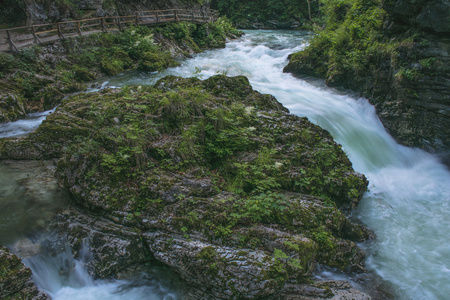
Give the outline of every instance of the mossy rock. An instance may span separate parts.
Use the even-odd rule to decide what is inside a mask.
[[[85,67],[79,66],[77,65],[73,67],[74,72],[74,76],[77,81],[84,82],[91,81],[95,79],[96,77],[94,73],[89,70]]]
[[[24,97],[19,94],[0,92],[0,123],[14,121],[18,119],[26,116],[25,100]]]
[[[139,67],[141,70],[153,72],[156,71],[160,71],[169,67],[173,67],[181,65],[173,59],[168,52],[163,53],[145,52],[140,62],[139,63]]]
[[[9,252],[7,248],[0,246],[0,298],[5,300],[14,299],[28,299],[45,300],[50,299],[47,295],[39,291],[31,280],[32,271],[24,265],[20,259],[15,255]]]
[[[355,205],[366,189],[367,181],[364,176],[355,172],[340,145],[336,144],[328,132],[302,118],[292,115],[273,96],[260,94],[252,89],[247,78],[218,75],[203,81],[196,78],[165,77],[152,86],[135,86],[73,96],[65,99],[52,115],[34,132],[22,139],[4,141],[1,146],[2,157],[13,154],[19,143],[24,154],[28,145],[33,155],[48,158],[59,158],[56,174],[60,183],[71,192],[76,203],[84,208],[110,217],[125,226],[134,226],[144,233],[157,232],[159,247],[151,244],[155,239],[150,236],[146,242],[153,253],[193,285],[203,285],[217,290],[230,289],[235,284],[224,276],[216,280],[198,281],[199,272],[187,271],[200,265],[203,271],[218,278],[216,274],[239,274],[224,254],[230,251],[235,255],[259,251],[250,266],[259,272],[244,283],[262,287],[260,291],[251,290],[262,297],[272,294],[290,280],[302,282],[311,274],[316,261],[345,270],[362,270],[364,254],[355,243],[366,239],[371,235],[365,228],[349,221],[339,208],[347,210]],[[169,241],[176,236],[187,252],[192,246],[189,241],[205,243],[206,250],[196,249],[186,263],[190,269],[181,269],[176,258],[179,249]],[[260,254],[268,268],[258,266]],[[218,262],[212,248],[220,253]],[[240,293],[243,287],[236,287]]]

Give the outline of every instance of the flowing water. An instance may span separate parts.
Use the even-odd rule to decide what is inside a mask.
[[[13,122],[0,124],[0,138],[11,137],[16,137],[24,135],[37,128],[43,121],[48,115],[54,111],[54,109],[43,112],[33,113],[30,114],[24,119]]]
[[[328,130],[343,147],[356,170],[366,175],[370,182],[369,188],[354,215],[376,232],[377,240],[364,246],[368,254],[367,267],[392,285],[396,299],[447,299],[450,294],[450,193],[450,172],[432,155],[420,150],[400,146],[386,131],[377,117],[374,109],[366,100],[327,88],[319,81],[304,80],[282,72],[289,54],[305,47],[310,34],[296,31],[248,31],[243,38],[229,43],[225,49],[207,51],[190,60],[182,61],[182,65],[159,74],[141,73],[136,72],[124,74],[111,79],[102,86],[121,86],[127,84],[151,84],[161,77],[169,74],[187,77],[194,75],[203,79],[216,74],[225,74],[229,76],[244,75],[248,77],[253,87],[260,92],[272,94],[294,114],[307,117],[313,122]],[[78,274],[78,278],[85,278],[84,283],[74,286],[66,298],[81,298],[83,294],[74,295],[78,292],[91,294],[90,287],[98,287],[92,299],[113,298],[109,292],[137,292],[119,286],[127,286],[127,282],[93,282]],[[56,296],[65,288],[65,284],[50,276],[48,280],[57,284],[51,296]],[[124,299],[142,299],[138,294],[127,294]],[[38,272],[50,263],[32,269]],[[143,284],[139,289],[151,288]],[[37,283],[46,289],[43,283]]]

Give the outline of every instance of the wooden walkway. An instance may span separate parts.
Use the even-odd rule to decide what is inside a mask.
[[[149,26],[174,22],[185,21],[197,23],[202,23],[211,22],[217,20],[218,15],[216,10],[208,10],[204,11],[196,10],[174,9],[169,10],[147,11],[136,12],[133,16],[118,16],[102,17],[47,24],[43,24],[12,28],[0,30],[0,52],[16,52],[20,49],[35,44],[40,44],[42,45],[52,43],[58,40],[63,40],[67,38],[92,34],[101,32],[120,31],[130,26],[145,25]]]

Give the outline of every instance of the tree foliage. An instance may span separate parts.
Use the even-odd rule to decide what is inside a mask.
[[[252,0],[248,1],[230,0],[217,0],[216,6],[220,14],[228,17],[235,23],[241,24],[247,21],[254,22],[264,22],[274,20],[281,22],[299,21],[301,23],[311,21],[311,18],[317,17],[319,12],[319,0]]]

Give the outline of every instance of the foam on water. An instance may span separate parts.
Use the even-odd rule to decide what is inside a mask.
[[[179,298],[178,294],[174,290],[167,288],[169,282],[155,273],[142,274],[129,280],[95,280],[90,276],[86,270],[86,265],[89,259],[89,254],[86,249],[82,250],[80,260],[73,259],[73,255],[69,247],[66,246],[66,250],[56,255],[44,253],[25,259],[24,263],[32,269],[33,273],[33,279],[37,286],[45,291],[55,300],[100,300],[104,299],[111,300],[146,299],[155,300],[175,300]]]
[[[194,59],[183,62],[182,66],[167,71],[162,75],[171,74],[187,77],[192,76],[196,67],[200,69],[204,78],[219,73],[225,73],[230,76],[243,75],[248,77],[253,87],[261,92],[272,94],[295,114],[308,117],[312,121],[328,130],[338,142],[342,144],[356,170],[366,175],[370,181],[369,190],[364,197],[354,215],[375,231],[378,238],[368,250],[368,267],[393,284],[397,299],[446,299],[450,293],[450,206],[450,172],[435,157],[421,150],[399,146],[387,132],[379,120],[372,105],[365,99],[349,96],[328,88],[310,84],[303,80],[282,72],[288,55],[304,47],[308,36],[295,32],[263,31],[265,32],[247,32],[246,36],[240,40],[229,43],[226,49],[203,53]]]
[[[136,72],[123,74],[109,80],[104,86],[119,86],[129,84],[150,84],[165,75],[176,75],[186,77],[196,76],[204,78],[217,74],[225,74],[229,76],[244,75],[248,77],[253,87],[260,92],[272,94],[294,114],[307,117],[313,122],[327,129],[343,147],[357,171],[365,174],[370,182],[369,188],[354,215],[376,232],[377,240],[366,247],[368,255],[367,266],[393,285],[397,299],[447,299],[450,294],[450,189],[450,172],[433,156],[421,150],[401,146],[387,133],[375,113],[373,106],[365,99],[350,96],[325,87],[321,84],[311,84],[290,74],[281,73],[286,64],[288,55],[305,47],[310,34],[296,31],[249,31],[242,39],[228,43],[225,49],[206,51],[189,60],[183,61],[180,67],[170,69],[160,74]],[[52,296],[58,299],[90,299],[122,299],[118,288],[123,282],[94,282],[90,281],[79,287],[63,286],[53,289]],[[141,290],[128,290],[127,299],[141,299]]]
[[[4,138],[21,136],[27,134],[37,128],[43,121],[48,115],[54,111],[54,109],[43,112],[35,113],[30,114],[24,119],[13,122],[5,123],[0,124],[0,138]]]

